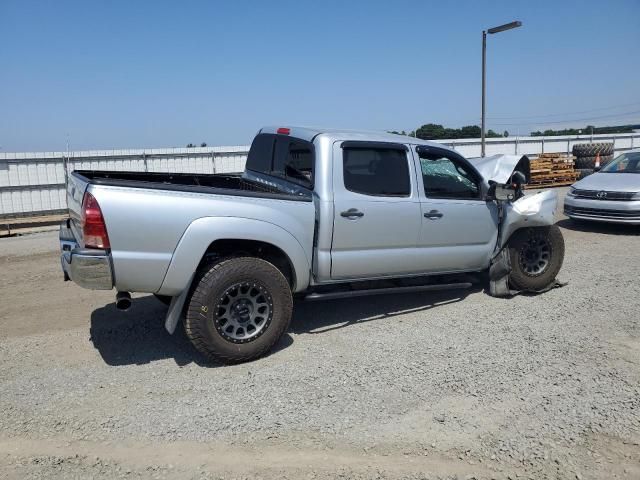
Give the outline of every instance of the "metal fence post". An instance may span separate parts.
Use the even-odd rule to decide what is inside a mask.
[[[540,152],[544,154],[544,144],[545,146],[544,139],[545,141],[544,137],[542,137],[541,142],[541,146],[542,152]]]
[[[143,157],[144,171],[147,172],[148,172],[148,166],[146,152],[143,152],[142,157]]]
[[[65,182],[65,189],[67,188],[68,184],[68,157],[64,154],[63,153],[62,158],[63,170]]]
[[[214,175],[216,172],[215,159],[215,155],[213,151],[211,153],[212,172]]]

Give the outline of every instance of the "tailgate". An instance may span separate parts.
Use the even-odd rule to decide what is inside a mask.
[[[67,203],[69,211],[69,215],[71,220],[70,225],[74,235],[79,244],[83,246],[82,229],[80,225],[82,210],[82,203],[85,192],[89,184],[89,180],[83,176],[73,171],[68,177],[67,192]]]

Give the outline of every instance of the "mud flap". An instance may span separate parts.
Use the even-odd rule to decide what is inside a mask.
[[[509,287],[508,280],[511,269],[510,260],[507,249],[502,249],[491,261],[489,272],[490,286],[490,295],[496,297],[510,297],[518,293],[517,291],[512,291]]]
[[[174,296],[169,306],[165,321],[165,328],[169,334],[173,334],[180,319],[183,312],[185,303],[190,292],[190,288],[187,286],[179,296]],[[194,276],[192,276],[187,285],[191,286]]]
[[[509,276],[511,272],[511,264],[508,249],[504,248],[492,259],[489,271],[490,287],[490,295],[496,297],[509,298],[522,293],[543,293],[555,288],[559,288],[567,285],[567,282],[561,282],[555,279],[547,286],[538,290],[514,290],[509,287]]]

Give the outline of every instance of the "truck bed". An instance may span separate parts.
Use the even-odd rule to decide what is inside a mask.
[[[311,192],[298,189],[295,194],[277,182],[261,182],[246,178],[241,174],[203,174],[181,173],[143,172],[117,171],[75,170],[73,175],[79,175],[85,178],[90,184],[162,190],[181,191],[237,196],[304,201],[311,201]]]
[[[187,257],[176,260],[179,276],[186,271],[191,276],[211,243],[219,239],[234,238],[236,228],[248,232],[257,240],[281,238],[286,250],[294,252],[303,271],[308,275],[314,235],[315,209],[310,190],[295,191],[277,177],[247,177],[247,173],[240,175],[89,171],[77,169],[68,176],[67,197],[72,231],[77,244],[83,246],[82,216],[84,196],[89,192],[100,206],[108,234],[115,286],[119,291],[134,291],[176,295],[184,286],[177,288],[173,285],[161,290],[166,276],[168,281],[176,276],[170,265],[180,243],[186,248]],[[178,283],[185,283],[187,279],[179,277]],[[302,279],[305,289],[309,279]]]

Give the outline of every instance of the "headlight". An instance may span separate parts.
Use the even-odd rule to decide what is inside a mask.
[[[640,200],[640,192],[636,192],[631,198],[634,200]]]
[[[567,193],[568,196],[575,196],[575,191],[577,190],[573,187],[570,187],[569,191]]]

